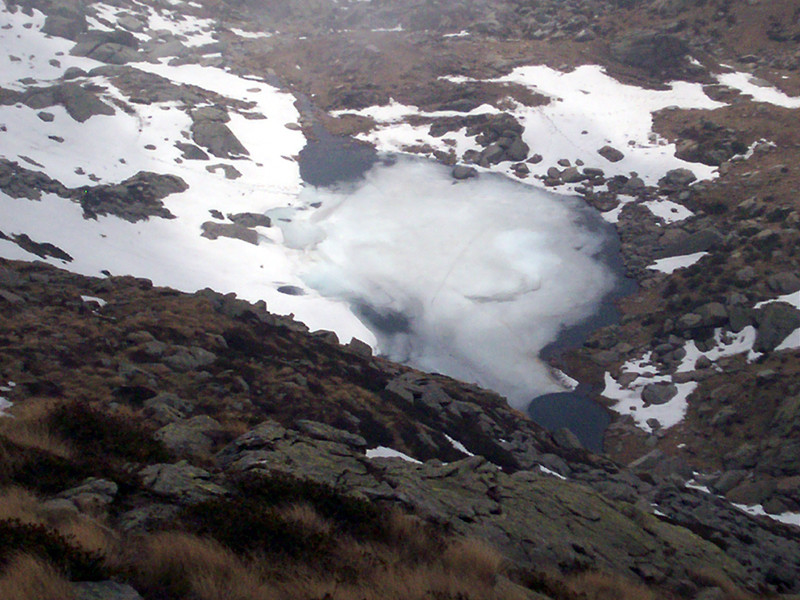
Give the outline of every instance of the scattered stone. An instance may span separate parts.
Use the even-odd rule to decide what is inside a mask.
[[[181,157],[185,160],[209,160],[209,155],[196,145],[184,142],[178,141],[174,144],[182,153]]]
[[[670,187],[681,188],[686,187],[692,183],[697,179],[695,174],[691,170],[684,168],[679,168],[668,171],[663,178],[658,181],[660,187]]]
[[[653,383],[645,386],[642,391],[642,399],[648,404],[659,405],[667,403],[675,397],[678,391],[676,386],[671,383]]]
[[[234,223],[243,227],[251,228],[258,227],[271,227],[271,219],[267,216],[261,213],[243,212],[245,213],[229,214],[226,216]]]
[[[179,346],[175,346],[176,352],[173,354],[163,359],[164,363],[174,370],[181,372],[185,372],[197,370],[212,365],[217,359],[216,354],[196,346],[189,347]]]
[[[793,332],[800,327],[800,312],[791,305],[785,302],[772,302],[755,312],[755,318],[757,325],[757,335],[753,350],[759,352],[771,352]]]
[[[99,582],[77,582],[73,584],[74,596],[74,600],[142,600],[142,596],[131,586],[111,581],[101,581]]]
[[[451,174],[453,178],[457,180],[463,180],[475,177],[477,176],[477,171],[475,168],[464,165],[457,165],[453,167]]]
[[[600,155],[610,162],[615,163],[621,161],[625,155],[620,151],[612,146],[606,145],[601,148],[597,151]]]
[[[313,438],[331,441],[343,444],[357,448],[366,448],[367,444],[366,440],[360,436],[331,426],[324,423],[308,420],[300,420],[296,423],[299,430]]]
[[[153,493],[171,498],[182,504],[192,504],[228,494],[227,490],[213,481],[211,474],[205,470],[191,465],[184,460],[174,464],[156,464],[145,467],[139,473],[143,485]]]
[[[651,31],[639,31],[625,36],[610,46],[611,55],[614,59],[627,65],[645,70],[652,74],[671,73],[685,66],[689,48],[688,44],[673,34]]]
[[[215,438],[219,435],[221,428],[220,423],[207,415],[199,415],[191,418],[170,423],[160,429],[154,434],[154,438],[160,441],[169,449],[179,454],[187,454],[203,456],[210,452]]]
[[[259,239],[258,233],[253,229],[236,224],[221,223],[210,221],[202,223],[201,227],[203,232],[200,236],[213,240],[223,237],[240,240],[254,245],[258,245]]]

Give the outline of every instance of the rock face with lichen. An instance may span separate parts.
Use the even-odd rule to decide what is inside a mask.
[[[3,334],[12,337],[27,327],[26,343],[0,348],[3,377],[16,383],[9,397],[16,407],[35,402],[44,393],[59,398],[60,412],[50,422],[89,444],[76,427],[99,430],[124,415],[129,425],[109,432],[108,460],[94,457],[73,473],[45,474],[38,489],[58,507],[107,515],[109,525],[133,532],[168,526],[187,507],[236,497],[240,478],[291,476],[318,483],[387,507],[398,507],[430,522],[445,523],[457,533],[488,540],[515,564],[624,573],[665,589],[696,576],[698,564],[746,587],[769,584],[792,591],[800,573],[800,545],[788,529],[743,514],[712,495],[680,487],[692,470],[655,456],[628,469],[553,437],[506,406],[501,398],[472,386],[415,371],[353,350],[325,336],[309,335],[302,325],[245,302],[210,291],[189,295],[152,287],[148,281],[126,277],[91,279],[43,266],[3,261],[0,286],[20,300],[11,303],[3,296]],[[58,322],[61,335],[58,363],[29,327],[44,329]],[[375,447],[389,447],[419,459],[419,463],[371,454]],[[3,477],[6,485],[24,476],[25,454]],[[126,462],[134,479],[121,479],[114,454]],[[82,298],[101,298],[103,305],[90,305]]]

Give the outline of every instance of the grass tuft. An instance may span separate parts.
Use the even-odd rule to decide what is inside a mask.
[[[27,554],[18,554],[13,557],[5,567],[0,575],[0,600],[71,600],[74,596],[73,589],[67,580],[52,566],[38,558]]]

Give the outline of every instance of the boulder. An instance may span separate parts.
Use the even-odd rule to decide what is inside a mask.
[[[130,222],[135,222],[153,217],[174,218],[171,212],[164,206],[162,201],[166,196],[187,190],[188,186],[180,177],[141,171],[118,184],[112,184],[93,186],[83,186],[70,191],[70,195],[82,205],[85,218],[94,218],[105,215],[113,215]]]
[[[144,402],[145,414],[159,424],[165,424],[185,418],[193,409],[193,405],[186,400],[180,398],[176,395],[171,393],[161,393],[149,399]]]
[[[168,497],[180,503],[191,504],[208,500],[227,494],[227,490],[213,481],[211,474],[205,470],[191,465],[184,461],[173,464],[156,464],[148,466],[139,471],[139,476],[144,487],[156,494]]]
[[[184,372],[192,371],[204,368],[212,364],[217,360],[217,356],[212,352],[196,346],[189,347],[181,346],[175,346],[175,353],[163,359],[163,362],[175,371]]]
[[[199,415],[194,417],[169,423],[154,433],[154,438],[160,441],[169,449],[179,454],[183,453],[202,456],[209,453],[213,445],[215,437],[219,435],[221,428],[219,422],[207,415]]]
[[[667,172],[664,177],[659,180],[659,186],[666,187],[672,187],[681,188],[686,187],[695,181],[696,181],[696,175],[691,170],[684,168],[677,168]]]
[[[597,150],[598,154],[599,154],[608,161],[613,163],[621,161],[625,156],[622,152],[615,148],[609,145],[607,145]]]
[[[176,141],[175,145],[182,153],[181,158],[185,160],[209,160],[209,155],[196,145],[184,142]]]
[[[565,169],[561,174],[561,178],[563,182],[568,183],[577,183],[586,179],[586,176],[581,173],[577,167],[572,166]]]
[[[784,302],[772,302],[755,312],[755,318],[757,325],[757,335],[753,350],[759,352],[771,352],[791,334],[800,327],[800,312],[793,306]]]
[[[475,168],[464,165],[457,165],[453,167],[451,174],[454,179],[459,180],[463,180],[478,176],[477,175],[477,171]]]
[[[666,382],[647,384],[642,391],[642,398],[646,403],[651,404],[658,405],[667,403],[676,396],[678,391],[676,385]]]
[[[247,150],[224,123],[215,121],[204,121],[202,122],[195,122],[191,127],[192,138],[196,144],[205,148],[213,155],[219,158],[228,158],[239,155],[249,155]]]
[[[74,506],[76,510],[91,514],[101,514],[105,512],[108,506],[114,499],[118,491],[118,485],[112,481],[92,477],[85,480],[79,485],[60,493],[56,498],[58,500],[65,500]]]
[[[86,17],[82,14],[75,14],[71,16],[66,16],[51,14],[46,17],[45,23],[41,30],[43,33],[57,37],[65,38],[73,41],[86,32],[88,28]]]
[[[298,420],[297,425],[299,430],[313,438],[331,441],[343,444],[357,448],[367,448],[367,441],[359,435],[348,432],[331,426],[324,423],[308,420]]]
[[[775,292],[782,295],[789,294],[800,291],[800,277],[797,273],[789,271],[790,272],[782,272],[771,276],[767,279],[767,283],[770,289]]]
[[[749,471],[741,470],[730,470],[724,472],[718,479],[711,484],[711,489],[717,493],[724,495],[742,482]]]
[[[260,226],[269,228],[271,225],[271,219],[267,216],[261,213],[243,212],[245,213],[229,214],[227,216],[234,224],[244,227],[251,228]]]
[[[715,229],[711,228],[707,228],[691,234],[683,231],[679,234],[663,245],[660,251],[656,253],[656,258],[662,258],[709,251],[714,249],[722,243],[724,237]]]
[[[530,150],[529,146],[522,139],[517,137],[512,142],[507,148],[506,153],[508,160],[517,161],[522,161],[526,159]]]
[[[570,450],[582,449],[583,447],[579,439],[573,432],[566,428],[560,428],[553,433],[553,437],[556,443],[562,448]]]
[[[724,325],[728,322],[728,312],[723,304],[716,302],[710,302],[699,307],[694,311],[701,317],[701,327],[720,327]]]
[[[126,584],[119,583],[112,581],[100,581],[96,582],[77,582],[73,584],[74,600],[142,600],[142,596],[132,587]]]
[[[611,55],[614,59],[626,65],[644,70],[652,74],[656,74],[678,70],[686,64],[686,58],[689,52],[689,47],[687,43],[673,34],[654,31],[639,31],[627,35],[610,46]]]
[[[203,232],[200,236],[213,240],[223,237],[240,240],[254,245],[258,245],[259,238],[258,234],[255,230],[235,224],[220,223],[211,221],[206,221],[201,226]]]

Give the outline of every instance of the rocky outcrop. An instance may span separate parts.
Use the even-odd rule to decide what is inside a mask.
[[[162,199],[171,194],[185,191],[189,186],[180,178],[173,175],[165,175],[142,171],[118,184],[87,186],[71,190],[70,195],[81,204],[86,218],[94,218],[105,215],[113,215],[131,222],[135,222],[153,217],[175,218],[162,203]]]
[[[800,327],[800,312],[790,304],[783,302],[774,302],[766,305],[755,313],[755,318],[758,331],[754,349],[759,352],[771,352],[793,332]]]
[[[77,39],[77,43],[70,52],[73,56],[83,56],[114,65],[120,65],[141,60],[138,51],[139,41],[131,32],[120,29],[112,31],[103,31],[93,30],[81,35]]]
[[[208,106],[193,110],[191,114],[192,122],[191,131],[193,141],[213,155],[219,158],[230,158],[234,156],[248,155],[249,153],[225,123],[229,122],[230,118],[226,110],[218,106]]]
[[[687,43],[675,35],[668,33],[649,31],[642,31],[629,34],[611,45],[610,50],[613,58],[626,65],[645,70],[649,73],[654,74],[678,71],[686,65],[686,59],[689,52],[689,47]]]

